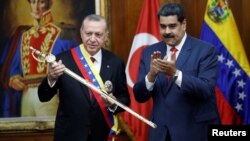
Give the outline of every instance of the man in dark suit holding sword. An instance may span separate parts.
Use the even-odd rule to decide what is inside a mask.
[[[111,132],[116,132],[114,127],[117,121],[115,117],[116,114],[125,110],[115,105],[103,98],[97,93],[68,75],[64,73],[65,68],[69,69],[85,79],[96,87],[103,91],[110,91],[113,97],[123,104],[128,106],[130,103],[130,99],[126,83],[125,66],[124,62],[111,52],[103,48],[108,38],[108,25],[106,19],[98,15],[90,15],[84,18],[80,31],[81,37],[83,43],[69,51],[60,54],[56,57],[59,62],[50,64],[48,75],[43,81],[39,87],[38,91],[39,99],[43,102],[50,100],[59,90],[59,105],[56,118],[55,129],[55,141],[104,141],[116,136]],[[105,90],[104,82],[109,81],[112,83],[112,90]]]

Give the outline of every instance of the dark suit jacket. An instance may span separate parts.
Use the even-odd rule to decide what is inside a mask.
[[[166,45],[164,42],[160,42],[146,48],[142,53],[138,80],[133,89],[136,100],[140,102],[144,102],[153,97],[153,102],[152,121],[159,126],[155,129],[150,129],[150,141],[165,141],[166,136],[170,135],[172,141],[203,141],[207,140],[207,125],[212,124],[219,123],[220,121],[218,114],[214,90],[217,78],[217,54],[216,49],[209,44],[194,38],[188,35],[181,51],[177,59],[176,68],[182,71],[182,80],[181,87],[178,87],[174,79],[168,81],[165,74],[159,74],[156,80],[153,91],[148,91],[145,84],[145,75],[149,72],[150,64],[150,56],[153,52],[159,50],[162,54],[162,59],[166,53]]]
[[[56,117],[55,130],[55,141],[86,141],[89,134],[90,134],[94,141],[106,141],[110,129],[106,123],[105,119],[97,102],[90,101],[89,96],[89,89],[84,85],[77,81],[73,78],[66,74],[63,74],[57,81],[54,87],[50,88],[46,77],[39,87],[38,91],[40,102],[49,101],[56,93],[59,89],[59,105]],[[117,100],[121,102],[126,105],[130,105],[130,100],[128,91],[126,83],[125,68],[124,62],[112,53],[108,51],[103,49],[102,52],[102,63],[100,73],[103,82],[110,80],[113,84],[113,93]],[[69,51],[58,55],[57,60],[61,59],[66,67],[80,76],[82,76],[70,52]],[[115,113],[123,111],[119,106]]]

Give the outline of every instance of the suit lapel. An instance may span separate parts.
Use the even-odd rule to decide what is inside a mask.
[[[192,45],[191,43],[191,39],[188,35],[187,38],[184,44],[178,57],[176,61],[176,67],[181,70],[183,65],[185,64],[191,54]]]
[[[112,70],[111,60],[106,51],[107,50],[102,49],[102,60],[101,64],[100,75],[104,83],[105,83],[105,81],[110,79],[111,78]]]

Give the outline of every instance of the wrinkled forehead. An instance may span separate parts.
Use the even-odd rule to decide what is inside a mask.
[[[85,20],[84,20],[82,25],[82,29],[87,30],[91,30],[89,29],[101,32],[108,32],[107,23],[103,20],[93,20],[87,19]]]
[[[105,32],[107,31],[107,27],[105,22],[103,21],[88,20],[85,20],[82,27],[83,29],[83,30],[87,31],[100,32]]]

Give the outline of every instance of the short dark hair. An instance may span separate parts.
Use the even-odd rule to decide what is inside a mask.
[[[166,4],[162,6],[158,12],[157,17],[158,15],[158,19],[160,19],[160,16],[170,16],[177,15],[178,19],[178,21],[182,23],[186,17],[185,16],[185,11],[182,5],[178,3],[173,3],[169,2],[171,3],[166,3]]]

